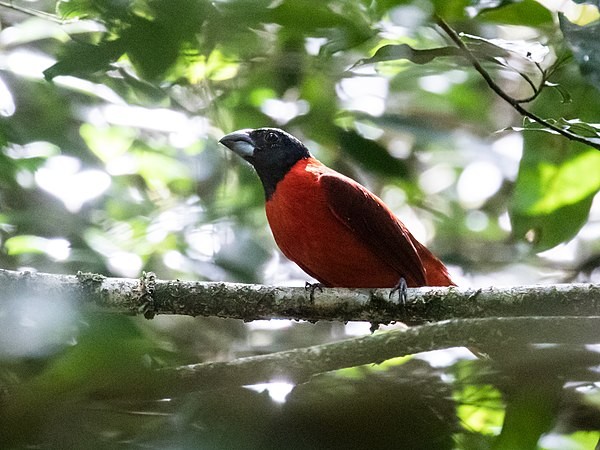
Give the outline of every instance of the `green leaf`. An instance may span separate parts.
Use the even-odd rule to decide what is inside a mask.
[[[406,176],[408,172],[406,165],[403,161],[392,156],[385,148],[375,141],[364,138],[354,131],[341,131],[339,134],[339,142],[344,151],[369,170],[391,176],[400,177]]]
[[[579,119],[572,119],[568,120],[563,118],[557,120],[547,119],[548,122],[564,130],[588,139],[592,143],[600,143],[600,125],[585,122]],[[517,131],[541,131],[556,135],[559,133],[551,128],[539,124],[527,118],[524,121],[528,124],[524,127],[510,127],[508,128]]]
[[[569,103],[573,100],[572,99],[570,92],[558,83],[553,83],[545,80],[544,85],[545,86],[554,90],[561,96],[563,105],[564,104]]]
[[[458,20],[463,19],[467,16],[466,12],[471,2],[470,0],[455,0],[451,1],[445,0],[431,0],[435,8],[435,12],[442,17],[447,20]]]
[[[167,186],[171,186],[175,183],[183,183],[187,185],[191,184],[191,175],[193,168],[176,158],[168,156],[138,143],[130,150],[130,154],[134,155],[138,168],[138,173],[146,182],[149,187],[156,189],[163,189]]]
[[[127,54],[142,77],[152,80],[162,77],[167,71],[176,61],[180,53],[180,47],[182,42],[171,33],[171,29],[156,21],[144,19],[139,17],[132,21],[131,27],[122,36],[126,49]]]
[[[15,255],[29,253],[35,253],[39,254],[44,253],[44,249],[47,239],[38,236],[26,235],[18,235],[7,239],[4,245],[9,255]]]
[[[101,128],[85,122],[80,128],[80,134],[85,141],[92,152],[98,156],[104,163],[120,156],[128,150],[136,137],[135,131],[131,129],[122,127],[107,127]]]
[[[416,64],[426,64],[439,57],[455,56],[462,57],[463,55],[460,49],[456,47],[443,47],[419,50],[413,48],[407,44],[391,45],[381,46],[372,57],[358,61],[355,65],[369,64],[379,62],[406,59]]]
[[[70,19],[93,18],[105,22],[110,19],[126,19],[135,0],[59,0],[56,5],[56,11],[59,16],[64,19]]]
[[[568,20],[564,15],[560,14],[559,19],[560,27],[567,43],[579,65],[582,75],[587,78],[590,83],[596,87],[596,89],[600,89],[600,39],[597,38],[600,34],[600,21],[598,20],[583,26],[575,24]]]
[[[553,17],[551,12],[536,1],[532,0],[517,1],[511,0],[509,1],[505,0],[492,2],[485,0],[479,0],[472,6],[475,10],[481,19],[498,23],[514,25],[521,25],[533,27],[537,27],[545,25],[552,26],[553,22]]]
[[[507,397],[506,415],[501,434],[495,443],[494,448],[498,450],[528,449],[536,450],[538,442],[542,434],[549,431],[555,419],[555,412],[561,395],[557,385],[545,380],[542,384],[530,379],[530,383],[524,382]]]
[[[583,145],[569,142],[560,137],[544,133],[526,133],[525,138],[525,151],[520,167],[511,208],[511,218],[515,235],[521,238],[526,236],[533,241],[536,250],[541,251],[555,246],[573,237],[586,222],[593,197],[600,188],[600,153]]]
[[[488,39],[472,35],[463,35],[463,39],[475,56],[493,63],[504,65],[499,58],[506,58],[511,55],[517,55],[529,61],[540,63],[549,52],[549,48],[537,42],[531,42],[520,40]],[[379,48],[372,57],[359,60],[355,65],[360,65],[388,61],[401,60],[405,59],[420,65],[429,63],[438,57],[460,57],[459,63],[463,64],[464,52],[457,47],[451,46],[426,49],[416,49],[407,44],[394,45],[390,44]]]
[[[574,119],[570,120],[560,119],[557,123],[562,126],[566,129],[581,136],[591,138],[600,138],[600,128],[596,125],[587,123],[578,119]]]
[[[339,34],[338,39],[343,39],[348,47],[355,45],[367,39],[375,34],[368,21],[365,12],[358,2],[345,2],[342,9],[334,6],[342,6],[316,0],[307,0],[300,2],[293,0],[285,0],[271,10],[266,20],[270,20],[286,28],[287,32],[291,31],[303,36],[310,35],[322,35],[325,29],[335,30]]]
[[[104,71],[108,69],[110,64],[118,59],[124,51],[121,39],[113,41],[106,41],[96,45],[75,41],[66,46],[63,55],[60,57],[58,62],[43,72],[45,79],[50,81],[57,76],[63,75],[82,76],[87,76],[100,71]]]

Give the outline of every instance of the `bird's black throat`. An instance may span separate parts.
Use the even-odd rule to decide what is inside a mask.
[[[260,162],[253,164],[265,191],[265,197],[266,201],[270,200],[276,189],[279,182],[283,180],[286,175],[298,161],[308,158],[310,156],[306,156],[291,158],[282,158],[278,164],[263,164]]]

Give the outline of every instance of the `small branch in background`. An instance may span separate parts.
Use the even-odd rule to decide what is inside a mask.
[[[264,355],[241,358],[228,362],[212,362],[160,370],[165,378],[161,388],[167,389],[169,395],[228,386],[238,386],[280,380],[296,383],[300,383],[319,373],[367,364],[376,364],[391,358],[444,348],[466,346],[496,353],[504,351],[511,355],[516,348],[523,349],[530,343],[552,343],[584,345],[597,339],[597,331],[600,326],[600,317],[523,317],[519,318],[496,318],[451,320],[404,329],[397,329],[337,342]]]
[[[285,287],[216,282],[157,280],[151,272],[140,279],[110,278],[95,274],[61,275],[0,270],[0,306],[3,300],[34,295],[50,302],[54,299],[68,299],[78,307],[86,307],[108,312],[131,314],[172,314],[196,316],[213,316],[246,320],[269,319],[360,321],[379,323],[398,321],[410,324],[461,318],[536,316],[600,316],[600,285],[588,284],[573,284],[476,289],[454,287],[450,288],[430,287],[408,289],[407,305],[403,305],[393,296],[389,299],[390,289],[361,289],[327,288],[315,293],[313,302],[304,287]]]
[[[529,118],[543,126],[571,140],[582,143],[595,149],[600,150],[600,142],[595,142],[584,137],[559,127],[527,110],[521,104],[525,101],[515,99],[502,90],[485,69],[475,55],[469,49],[462,40],[457,32],[449,26],[449,24],[440,17],[436,15],[436,23],[442,28],[470,62],[473,67],[477,70],[492,90],[500,97],[512,106],[518,112],[522,115]],[[527,101],[533,100],[531,99],[524,99]]]

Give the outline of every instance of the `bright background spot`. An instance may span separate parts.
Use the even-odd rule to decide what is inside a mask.
[[[457,193],[461,204],[466,208],[475,209],[483,205],[485,201],[496,193],[502,184],[503,178],[501,173],[497,166],[487,161],[477,161],[468,165],[460,175],[457,185]]]
[[[63,298],[52,298],[45,292],[43,295],[9,298],[3,298],[2,309],[0,316],[0,358],[15,358],[24,357],[33,358],[46,356],[57,351],[65,346],[74,343],[77,316],[71,304]]]
[[[44,166],[35,172],[35,182],[43,189],[60,199],[68,210],[73,213],[78,212],[85,203],[99,196],[109,188],[111,183],[111,177],[105,172],[100,170],[94,169],[81,170],[81,164],[78,159],[71,157],[59,155],[48,158]]]
[[[288,394],[291,392],[295,385],[289,383],[283,382],[270,382],[244,386],[248,389],[253,390],[257,392],[262,392],[267,391],[272,400],[278,403],[284,403]]]
[[[385,78],[373,75],[374,76],[357,76],[350,78],[345,78],[340,81],[337,87],[337,93],[347,109],[352,110],[365,112],[374,116],[380,116],[385,110],[385,106],[389,88],[389,82]]]

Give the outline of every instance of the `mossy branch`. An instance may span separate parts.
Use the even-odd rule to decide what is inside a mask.
[[[170,314],[235,318],[247,321],[259,319],[290,319],[314,321],[321,320],[386,322],[399,321],[409,324],[415,324],[452,319],[467,318],[534,316],[600,316],[600,284],[566,284],[475,289],[455,287],[448,288],[432,287],[408,289],[406,305],[399,303],[397,294],[390,297],[390,289],[353,289],[335,288],[316,290],[313,300],[304,288],[255,285],[233,283],[166,280],[157,280],[153,273],[146,274],[140,279],[110,278],[95,274],[61,275],[0,270],[0,300],[31,295],[43,297],[50,301],[54,298],[67,299],[81,306],[109,312],[132,314],[145,314],[149,319],[156,314]]]

